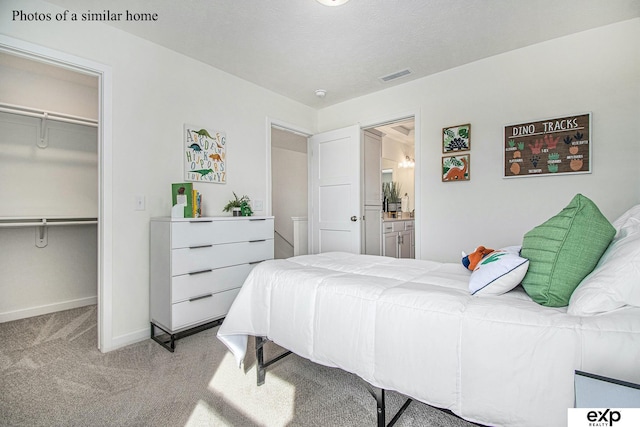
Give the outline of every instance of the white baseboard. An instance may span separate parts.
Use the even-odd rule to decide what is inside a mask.
[[[112,338],[110,347],[106,349],[100,349],[104,353],[115,350],[122,347],[140,342],[150,338],[150,326],[144,329],[140,330],[116,337]]]
[[[18,310],[0,313],[0,323],[32,317],[55,312],[91,305],[97,304],[97,296],[66,301],[29,308]]]

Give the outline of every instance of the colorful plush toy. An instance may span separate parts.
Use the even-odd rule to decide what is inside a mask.
[[[478,246],[475,251],[468,255],[462,252],[462,264],[469,270],[473,271],[478,263],[480,261],[486,256],[494,251],[493,249],[487,248],[483,246]]]

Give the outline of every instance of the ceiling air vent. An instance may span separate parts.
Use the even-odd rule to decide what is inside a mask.
[[[379,79],[383,82],[388,82],[408,75],[412,73],[410,69],[404,69],[385,76],[380,77]]]

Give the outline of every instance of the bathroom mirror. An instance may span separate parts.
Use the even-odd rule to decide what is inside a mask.
[[[392,182],[393,178],[393,169],[382,169],[382,184],[387,183],[388,181],[388,183]]]

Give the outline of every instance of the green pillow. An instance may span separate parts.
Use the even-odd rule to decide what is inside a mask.
[[[614,236],[616,231],[592,201],[581,194],[577,194],[561,212],[525,234],[520,256],[530,260],[529,267],[522,283],[525,290],[533,300],[544,306],[557,307],[567,306],[572,293],[582,280],[586,276],[593,270]]]

